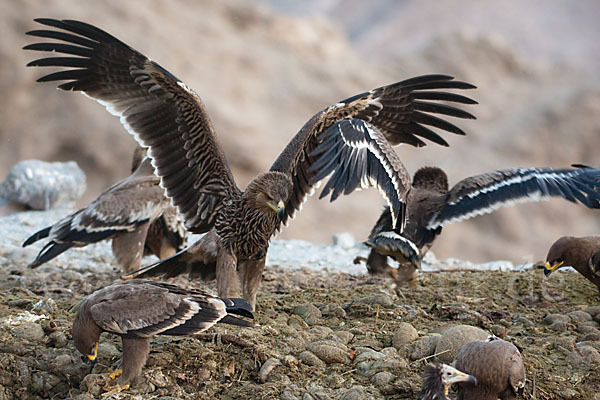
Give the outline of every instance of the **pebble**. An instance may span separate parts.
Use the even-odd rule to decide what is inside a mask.
[[[569,354],[569,362],[574,365],[581,365],[582,363],[589,364],[600,364],[600,353],[594,347],[587,345],[583,345],[585,346],[578,347]]]
[[[106,342],[100,342],[98,346],[98,355],[102,355],[103,358],[108,359],[120,358],[121,357],[121,353],[119,350],[113,343],[105,341]]]
[[[594,320],[581,322],[579,325],[580,326],[589,326],[597,328],[600,328],[600,324],[596,319],[600,320],[600,314],[594,317]]]
[[[548,326],[548,329],[558,332],[564,332],[568,330],[568,326],[567,323],[561,321],[557,321]]]
[[[571,320],[566,315],[560,314],[549,314],[541,321],[545,325],[552,325],[558,322],[562,322],[562,323],[566,324]]]
[[[595,332],[592,332],[585,334],[581,341],[600,341],[600,333]]]
[[[396,348],[400,348],[407,344],[411,343],[418,338],[418,331],[409,323],[401,322],[394,333],[392,340],[392,345]]]
[[[362,386],[353,386],[352,388],[344,392],[338,399],[341,400],[363,400],[368,398],[368,396],[365,390]]]
[[[490,326],[490,331],[496,336],[502,339],[505,337],[507,330],[505,326],[497,324],[494,324]]]
[[[334,363],[350,364],[351,360],[348,353],[348,348],[341,343],[329,340],[323,340],[311,343],[307,346],[307,350],[311,352],[327,364]]]
[[[299,363],[297,358],[292,355],[288,355],[290,354],[283,356],[282,360],[282,364],[288,367],[296,367],[298,364]]]
[[[562,348],[571,351],[575,349],[575,339],[572,337],[566,336],[562,336],[560,337],[556,337],[553,342],[553,346],[556,348]]]
[[[166,377],[162,371],[158,369],[153,369],[155,370],[148,370],[144,375],[148,382],[152,384],[156,387],[161,388],[167,387],[170,383],[168,378]]]
[[[2,198],[15,203],[24,204],[36,210],[46,210],[61,207],[69,208],[74,206],[76,200],[84,193],[86,186],[86,178],[84,173],[74,161],[68,162],[45,162],[38,160],[23,160],[14,165],[0,186],[0,191]]]
[[[56,348],[61,348],[66,346],[68,342],[67,338],[64,332],[58,331],[56,331],[49,334],[50,343]]]
[[[438,342],[440,338],[440,335],[429,335],[421,338],[414,343],[414,346],[409,358],[413,361],[428,357],[434,354]]]
[[[316,386],[310,388],[304,395],[301,400],[330,400],[331,398],[327,393],[324,388],[321,387],[317,385],[314,385]]]
[[[262,383],[266,382],[270,373],[272,372],[274,368],[282,364],[280,360],[276,358],[269,358],[261,367],[258,374],[259,381]]]
[[[325,362],[320,359],[313,353],[309,351],[302,351],[298,356],[298,360],[302,362],[307,365],[312,366],[319,368],[322,368],[326,366]]]
[[[600,314],[600,306],[589,306],[582,310],[590,315],[590,316],[595,317],[595,316]]]
[[[31,322],[25,322],[12,328],[12,332],[14,336],[23,340],[34,341],[39,341],[43,339],[45,335],[43,329],[39,324]]]
[[[327,387],[335,389],[338,388],[342,387],[342,386],[345,381],[345,380],[340,374],[336,373],[332,373],[325,378],[325,381],[327,385]]]
[[[345,344],[347,344],[351,342],[354,337],[354,336],[351,332],[347,331],[335,331],[334,334],[339,340],[341,342]]]
[[[331,315],[341,319],[346,318],[346,311],[342,308],[338,306],[331,311]]]
[[[209,380],[211,376],[211,372],[209,369],[205,368],[200,368],[196,370],[196,376],[199,381],[207,381]],[[252,370],[254,369],[252,366]]]
[[[311,304],[307,304],[305,305],[300,305],[293,308],[293,314],[297,315],[303,319],[308,325],[316,325],[321,322],[322,314],[320,310],[315,306]]]
[[[592,316],[589,314],[583,311],[572,311],[574,312],[570,312],[566,315],[574,322],[581,322],[588,321],[592,320]]]
[[[333,331],[331,328],[324,326],[317,325],[310,328],[309,332],[314,338],[323,339],[329,336],[333,336]]]
[[[515,318],[515,323],[523,325],[525,327],[531,327],[535,326],[535,323],[526,317],[519,316]]]
[[[356,301],[357,305],[358,304],[379,305],[388,307],[393,305],[393,301],[392,301],[391,297],[386,294],[382,293],[379,293],[366,298],[363,298]]]
[[[372,376],[371,381],[374,384],[378,386],[383,386],[388,384],[391,383],[394,378],[394,376],[391,372],[387,371],[381,371],[383,372],[379,372]]]
[[[579,325],[576,330],[577,332],[582,334],[593,333],[599,333],[600,335],[600,330],[597,329],[597,328],[587,325]]]
[[[31,391],[34,393],[42,393],[49,392],[50,390],[61,382],[61,379],[57,376],[49,373],[45,371],[41,371],[32,374],[32,380]]]
[[[474,340],[485,340],[489,335],[489,333],[479,328],[468,325],[457,325],[444,330],[436,346],[435,351],[440,362],[450,363],[454,358],[459,348],[463,345]]]
[[[299,396],[301,395],[301,391],[299,387],[295,384],[291,384],[291,385],[286,386],[283,390],[280,396],[280,400],[299,400]]]
[[[287,322],[288,326],[294,328],[298,330],[307,330],[309,327],[307,323],[301,318],[297,315],[293,315],[288,318]]]

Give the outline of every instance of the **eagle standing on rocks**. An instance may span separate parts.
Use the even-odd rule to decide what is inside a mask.
[[[422,389],[417,398],[417,400],[446,400],[449,388],[452,384],[462,382],[468,382],[474,385],[477,385],[477,379],[470,375],[464,373],[453,367],[446,364],[442,364],[432,363],[434,364],[429,364],[425,367],[423,383]]]
[[[184,217],[188,231],[207,234],[187,250],[179,253],[167,261],[143,270],[135,276],[174,275],[192,270],[206,276],[215,270],[219,297],[233,297],[241,293],[254,308],[270,238],[284,224],[292,218],[320,181],[331,175],[320,197],[330,194],[332,201],[341,194],[348,194],[358,188],[377,187],[389,205],[394,226],[403,226],[405,198],[411,178],[390,145],[405,143],[418,147],[426,145],[419,137],[444,145],[448,143],[428,126],[459,134],[465,133],[452,124],[429,113],[465,118],[474,118],[470,113],[436,101],[475,104],[472,99],[439,89],[470,89],[474,86],[445,75],[429,75],[417,77],[362,93],[337,103],[315,114],[299,131],[275,161],[270,170],[255,177],[243,192],[237,186],[200,97],[181,81],[159,65],[109,34],[89,24],[71,20],[35,19],[39,23],[56,29],[30,31],[29,35],[56,40],[28,45],[24,49],[66,54],[66,57],[49,57],[30,62],[28,66],[56,66],[70,68],[41,77],[38,81],[67,81],[57,86],[64,90],[81,91],[107,107],[144,148],[149,148],[149,156],[167,194]]]
[[[49,238],[49,242],[44,246],[35,259],[29,266],[35,268],[47,262],[72,247],[81,247],[104,240],[112,239],[112,251],[125,272],[130,272],[139,268],[145,247],[160,258],[166,258],[181,250],[185,242],[185,228],[178,222],[179,218],[159,184],[159,178],[154,175],[154,169],[149,158],[139,161],[139,154],[134,154],[133,163],[135,168],[132,175],[112,186],[99,195],[93,202],[62,219],[52,226],[44,228],[31,236],[23,243],[23,248],[43,238]]]
[[[504,340],[493,337],[486,340],[480,340],[472,341],[460,347],[453,362],[454,367],[477,378],[477,385],[466,382],[458,383],[458,400],[516,400],[518,394],[522,393],[526,382],[525,369],[521,354],[515,345]]]
[[[119,391],[129,388],[129,382],[140,373],[148,355],[150,338],[156,335],[186,336],[197,334],[208,329],[219,322],[245,327],[253,327],[255,324],[230,314],[253,318],[250,305],[243,299],[226,298],[222,299],[198,290],[192,290],[161,282],[140,280],[134,280],[116,283],[96,291],[86,298],[80,306],[73,324],[72,333],[75,347],[90,360],[94,361],[97,356],[99,340],[102,331],[121,336],[123,353],[121,366],[109,376],[113,379],[118,378],[116,387],[112,390]]]
[[[575,269],[597,287],[600,293],[600,236],[577,237],[566,236],[558,239],[550,248],[547,255],[544,270],[545,275],[548,276],[557,269],[563,266],[570,266]]]
[[[594,208],[600,196],[597,191],[600,186],[600,169],[592,168],[574,168],[564,169],[542,168],[519,168],[494,171],[464,179],[449,189],[447,176],[444,171],[436,167],[423,167],[415,173],[406,201],[406,224],[402,232],[394,227],[387,207],[382,213],[371,232],[368,243],[372,248],[366,262],[369,273],[390,275],[401,284],[408,280],[414,282],[420,262],[420,258],[426,254],[441,231],[444,225],[454,222],[493,212],[499,208],[521,202],[532,202],[546,200],[550,197],[561,197],[574,203],[578,201],[590,208]],[[390,266],[386,260],[389,255],[401,264],[400,271]],[[359,257],[355,262],[363,260]]]

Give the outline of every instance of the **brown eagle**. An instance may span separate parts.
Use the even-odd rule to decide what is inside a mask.
[[[112,375],[113,379],[118,376],[116,391],[127,389],[131,380],[140,373],[148,355],[150,338],[156,335],[189,336],[207,330],[218,322],[245,327],[253,327],[253,323],[233,315],[253,318],[250,305],[243,299],[227,298],[222,299],[198,290],[188,289],[161,282],[140,280],[135,279],[116,283],[96,291],[87,297],[80,305],[72,327],[72,335],[76,348],[90,360],[94,361],[97,356],[100,335],[104,332],[120,335],[122,341],[123,355],[121,365]]]
[[[50,239],[30,265],[33,269],[47,262],[72,247],[81,247],[104,240],[112,240],[112,250],[118,262],[126,273],[139,268],[143,254],[148,251],[162,258],[168,258],[184,247],[186,232],[175,209],[171,205],[162,188],[151,164],[151,160],[147,157],[141,161],[137,150],[133,159],[134,172],[130,176],[107,189],[91,203],[60,220],[56,223],[33,234],[23,243],[23,247],[45,238]]]
[[[29,44],[25,49],[52,52],[52,56],[29,62],[29,66],[55,66],[68,68],[41,77],[38,82],[63,81],[58,87],[64,90],[81,91],[107,107],[148,152],[163,187],[186,221],[186,228],[193,233],[207,233],[200,241],[167,261],[144,270],[144,276],[160,274],[174,275],[191,269],[203,275],[216,274],[219,297],[230,297],[242,294],[254,307],[270,238],[283,224],[289,222],[320,181],[330,176],[320,196],[331,194],[331,200],[360,188],[377,187],[389,205],[394,226],[403,224],[405,199],[410,183],[409,175],[391,146],[404,143],[418,147],[426,145],[423,138],[445,146],[447,142],[429,127],[464,135],[462,130],[434,114],[463,118],[474,118],[471,114],[438,101],[474,104],[472,99],[440,89],[472,89],[473,85],[442,75],[419,76],[353,96],[324,109],[313,116],[290,141],[268,171],[255,177],[243,191],[237,186],[200,97],[181,81],[155,62],[99,28],[74,20],[36,19],[38,23],[54,28],[27,32],[32,36],[53,39],[49,42]]]
[[[449,188],[447,174],[438,167],[425,167],[416,171],[406,201],[406,221],[402,231],[395,226],[386,207],[372,229],[367,244],[372,247],[366,263],[370,273],[390,275],[401,284],[407,281],[414,281],[420,262],[420,258],[426,254],[444,226],[450,223],[490,213],[500,208],[522,202],[536,202],[546,200],[552,197],[561,197],[573,203],[580,202],[587,207],[596,208],[600,196],[597,191],[600,186],[600,169],[587,167],[562,169],[546,168],[517,168],[494,171],[466,178]],[[399,270],[390,266],[387,260],[388,255],[401,264]],[[361,257],[354,262],[363,261]]]

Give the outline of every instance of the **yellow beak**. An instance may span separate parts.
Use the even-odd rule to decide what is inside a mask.
[[[552,265],[548,262],[545,263],[544,269],[544,273],[547,277],[548,276],[557,269],[561,267],[564,263],[564,261],[562,261],[554,265]]]
[[[88,354],[87,356],[90,361],[94,361],[96,359],[98,350],[98,342],[96,342],[94,348],[93,354]]]
[[[267,202],[267,205],[277,213],[280,218],[283,218],[285,211],[285,205],[283,201],[279,201],[275,206],[272,202]]]

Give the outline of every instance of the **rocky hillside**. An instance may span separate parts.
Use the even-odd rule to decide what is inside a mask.
[[[599,28],[590,22],[597,8],[585,2],[565,12],[554,2],[529,25],[525,13],[500,18],[492,25],[477,23],[486,15],[482,7],[463,5],[464,25],[453,24],[448,1],[433,13],[408,1],[403,8],[385,0],[372,6],[359,2],[348,8],[335,1],[306,13],[293,14],[266,4],[239,0],[165,3],[160,1],[83,3],[60,0],[41,2],[29,0],[4,4],[0,43],[0,119],[0,176],[19,159],[76,160],[88,176],[88,191],[83,201],[90,201],[103,189],[126,175],[134,142],[115,119],[100,106],[80,96],[55,91],[54,85],[33,83],[41,72],[23,66],[36,56],[20,49],[32,40],[22,33],[38,27],[31,20],[36,17],[74,18],[94,23],[156,60],[198,92],[205,101],[241,188],[257,172],[267,168],[290,138],[313,113],[338,100],[361,91],[418,74],[436,72],[449,73],[480,87],[471,94],[481,105],[471,108],[479,120],[459,122],[469,137],[449,137],[450,149],[431,146],[420,150],[405,148],[397,150],[411,172],[426,164],[435,164],[447,169],[452,183],[472,174],[514,166],[566,166],[573,162],[600,165],[594,150],[600,145],[600,87],[598,71],[580,59],[584,53],[594,54],[584,40],[573,42],[578,32],[570,28],[564,35],[566,56],[557,57],[555,48],[542,52],[557,35],[542,35],[549,24],[537,23],[556,16],[556,30],[568,28],[563,19],[577,20],[583,39]],[[505,258],[518,262],[540,259],[556,237],[565,234],[582,235],[598,231],[597,215],[560,201],[542,205],[524,205],[448,228],[434,248],[437,255],[479,260]],[[350,231],[358,238],[366,236],[383,203],[376,191],[365,191],[330,204],[312,199],[281,237],[328,241],[333,232]],[[498,24],[521,17],[520,29],[504,37]],[[522,38],[529,47],[513,46],[515,37]]]

